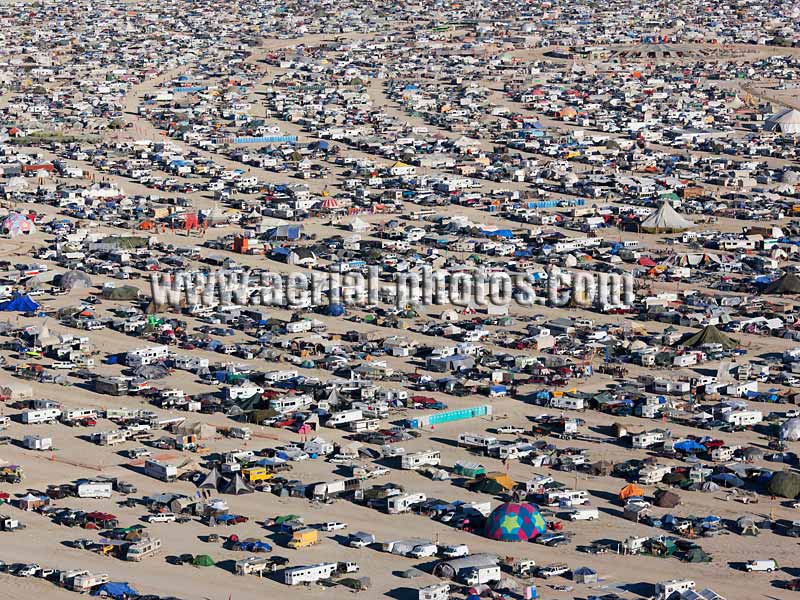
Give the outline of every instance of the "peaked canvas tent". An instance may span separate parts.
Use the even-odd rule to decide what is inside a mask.
[[[800,294],[800,277],[795,272],[787,271],[778,279],[774,281],[764,289],[763,293],[768,294]]]
[[[686,338],[678,344],[690,348],[700,347],[706,344],[718,344],[722,345],[724,349],[729,349],[737,347],[739,345],[738,341],[731,338],[721,332],[713,325],[709,325],[701,331]]]
[[[642,221],[641,226],[642,231],[653,233],[667,233],[684,231],[693,227],[694,223],[686,219],[676,212],[672,206],[668,201],[664,201],[656,212],[655,212]]]

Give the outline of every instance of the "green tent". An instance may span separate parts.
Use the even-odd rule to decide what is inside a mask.
[[[287,515],[279,516],[275,519],[275,524],[282,525],[283,523],[300,519],[299,515],[292,514]]]
[[[104,287],[102,294],[104,299],[117,300],[134,300],[138,299],[140,292],[138,288],[128,285],[122,285],[124,286],[112,287]]]
[[[686,555],[683,561],[693,563],[702,563],[711,562],[712,558],[699,547],[694,547],[689,550]]]
[[[729,337],[720,331],[713,325],[709,325],[701,331],[695,334],[690,335],[683,340],[679,342],[679,345],[691,348],[699,347],[708,344],[718,344],[722,345],[724,349],[731,349],[738,346],[739,342]]]
[[[781,471],[774,474],[767,484],[767,490],[771,495],[788,498],[796,498],[800,493],[800,475],[787,471]]]
[[[196,566],[209,567],[215,564],[212,558],[208,555],[197,555],[193,561],[193,565]]]

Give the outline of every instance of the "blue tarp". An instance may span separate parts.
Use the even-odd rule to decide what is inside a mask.
[[[673,445],[674,449],[678,451],[690,453],[698,452],[702,452],[706,450],[705,446],[693,440],[684,440],[679,442],[678,442]]]
[[[28,295],[15,295],[12,299],[2,303],[0,303],[0,311],[27,312],[35,311],[40,305],[32,300]]]
[[[128,582],[108,582],[91,591],[91,596],[105,596],[122,599],[123,598],[131,598],[139,596],[138,592],[129,586]]]

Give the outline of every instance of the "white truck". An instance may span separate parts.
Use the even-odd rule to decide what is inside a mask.
[[[550,565],[541,567],[536,571],[538,575],[543,578],[547,578],[555,576],[563,575],[569,572],[569,567],[565,564],[554,564]]]
[[[486,584],[495,581],[499,581],[501,578],[501,570],[499,565],[492,566],[482,566],[473,568],[466,572],[463,578],[464,583],[469,586],[474,586]]]
[[[449,558],[458,558],[470,555],[469,554],[469,547],[465,544],[458,544],[456,545],[443,545],[439,547],[439,553],[442,557]]]
[[[571,521],[586,520],[595,520],[599,518],[599,510],[596,508],[580,508],[569,511],[569,518]]]
[[[747,562],[744,569],[748,572],[756,571],[767,572],[772,572],[778,569],[779,565],[775,559],[766,559],[762,560],[752,560]]]

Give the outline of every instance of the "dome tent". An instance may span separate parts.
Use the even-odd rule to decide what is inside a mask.
[[[518,504],[514,503],[505,503],[500,505],[491,513],[486,522],[485,529],[485,536],[491,539],[502,541],[526,541],[531,540],[547,530],[547,525],[537,506],[533,504],[525,503]]]
[[[628,499],[632,497],[644,497],[644,489],[635,484],[631,483],[622,488],[619,492],[619,497],[620,501],[624,502]]]
[[[787,441],[796,441],[800,440],[800,418],[790,418],[781,425],[780,434],[781,439]]]
[[[212,558],[208,555],[197,555],[193,560],[193,565],[198,566],[207,567],[212,566],[215,564]]]
[[[71,270],[62,274],[59,279],[59,285],[61,288],[69,290],[74,289],[82,289],[91,287],[92,283],[90,277],[84,272],[76,270]]]
[[[800,493],[800,475],[787,471],[779,471],[768,481],[767,490],[770,494],[781,497],[788,498],[796,498]]]
[[[0,226],[0,230],[4,235],[8,235],[12,238],[22,235],[28,235],[34,232],[36,228],[33,222],[25,216],[19,213],[11,212],[2,222]]]
[[[327,314],[330,316],[337,317],[341,316],[345,314],[345,309],[342,304],[334,303],[335,304],[330,304],[327,310]]]

